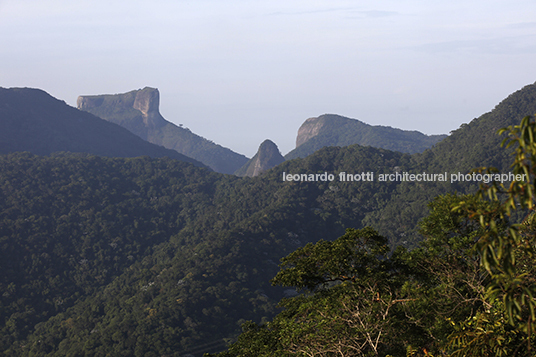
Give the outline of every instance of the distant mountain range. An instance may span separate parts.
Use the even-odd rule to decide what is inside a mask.
[[[67,152],[84,153],[112,157],[128,157],[147,156],[155,158],[166,157],[192,163],[198,166],[205,167],[202,163],[172,150],[152,144],[136,136],[118,125],[110,123],[89,113],[78,110],[38,89],[24,88],[0,88],[0,153],[5,154],[20,151],[27,151],[40,155],[46,155],[56,152]]]
[[[193,133],[189,129],[178,126],[164,119],[159,111],[159,93],[157,89],[146,87],[144,89],[134,90],[127,93],[110,95],[79,96],[77,102],[78,109],[89,112],[101,118],[124,127],[141,138],[154,144],[161,145],[202,162],[217,172],[232,174],[249,160],[246,156],[242,155]]]
[[[417,224],[428,212],[427,204],[439,194],[475,192],[479,182],[341,181],[338,174],[383,173],[466,173],[474,167],[495,166],[503,173],[510,170],[512,148],[504,149],[499,145],[504,137],[496,134],[499,128],[518,124],[522,117],[536,113],[536,83],[511,94],[491,111],[453,131],[451,135],[422,153],[410,154],[364,146],[326,147],[302,159],[288,160],[254,178],[243,178],[211,172],[176,160],[143,158],[104,158],[87,155],[42,157],[21,153],[0,155],[0,285],[1,292],[0,351],[7,356],[136,355],[200,355],[225,349],[225,342],[235,337],[244,321],[266,322],[275,315],[280,298],[296,292],[272,286],[269,281],[278,272],[278,260],[310,242],[334,240],[349,228],[373,227],[388,239],[391,246],[415,247],[420,240]],[[38,91],[46,104],[25,109],[15,101],[0,101],[0,121],[7,112],[15,123],[28,121],[25,117],[51,121],[68,106]],[[336,179],[303,182],[283,180],[283,174],[333,174]],[[273,144],[265,142],[258,153],[275,153]],[[78,111],[71,107],[68,113],[76,121]]]
[[[281,162],[280,158],[274,161],[272,156],[254,157],[254,164],[244,156],[193,133],[189,130],[165,120],[159,112],[159,92],[156,88],[145,87],[144,89],[136,90],[121,94],[108,95],[80,96],[77,102],[78,109],[89,112],[104,119],[122,126],[147,141],[172,149],[202,162],[217,172],[226,173],[234,173],[240,176],[255,176]],[[299,129],[295,148],[283,158],[287,160],[299,157],[305,157],[326,146],[346,146],[356,144],[382,148],[407,153],[421,152],[443,139],[447,135],[426,135],[416,131],[407,131],[390,127],[369,125],[357,120],[331,114],[327,114],[314,118],[307,119]],[[257,169],[252,168],[256,165]]]
[[[305,157],[322,148],[328,146],[338,146],[342,147],[355,144],[380,148],[411,154],[421,152],[429,148],[446,137],[448,135],[426,135],[417,131],[408,131],[385,126],[373,126],[354,119],[347,118],[339,115],[329,114],[325,114],[320,116],[307,119],[299,128],[296,140],[296,148],[284,156],[288,160],[300,157]]]
[[[295,158],[304,158],[325,147],[336,146],[343,147],[356,144],[412,154],[422,152],[444,139],[448,135],[426,135],[417,131],[409,131],[383,126],[373,126],[354,119],[332,114],[326,114],[316,117],[307,119],[299,128],[296,140],[296,148],[283,157],[279,152],[275,143],[268,140],[261,145],[257,154],[241,168],[234,173],[239,176],[255,176],[287,160],[291,160]]]
[[[165,120],[159,112],[159,93],[157,89],[147,87],[122,94],[89,96],[80,96],[77,101],[78,111],[41,90],[26,88],[0,89],[0,112],[2,116],[0,138],[0,153],[23,151],[44,155],[60,151],[88,153],[102,156],[131,157],[146,155],[152,157],[168,157],[194,163],[199,166],[205,165],[218,172],[246,176],[256,176],[286,160],[298,157],[305,157],[326,146],[348,146],[356,143],[405,152],[419,152],[441,140],[445,135],[427,136],[421,133],[379,126],[371,126],[356,120],[334,115],[324,115],[306,120],[299,129],[296,141],[298,147],[283,157],[274,142],[268,140],[261,144],[259,151],[251,160],[244,156],[214,143],[193,133],[189,129],[178,126]]]

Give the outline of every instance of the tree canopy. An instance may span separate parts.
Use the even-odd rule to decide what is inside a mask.
[[[385,239],[371,228],[351,229],[335,241],[310,243],[281,259],[280,270],[271,283],[296,288],[299,294],[282,300],[279,305],[284,309],[273,320],[261,325],[249,322],[243,326],[244,331],[222,356],[401,356],[534,356],[535,298],[536,284],[534,266],[535,239],[534,190],[532,181],[513,181],[509,186],[493,182],[482,186],[476,194],[448,194],[436,197],[429,205],[431,213],[420,222],[420,230],[426,239],[416,249],[410,250],[400,247],[390,253]],[[514,147],[513,173],[533,178],[536,165],[536,123],[533,117],[525,117],[519,125],[501,129],[508,135],[503,144]],[[512,221],[514,211],[521,211],[525,217],[520,223]]]

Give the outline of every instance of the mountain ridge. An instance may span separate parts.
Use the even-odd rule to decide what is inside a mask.
[[[287,161],[257,177],[238,177],[210,172],[174,160],[141,158],[127,159],[60,157],[37,157],[20,153],[0,156],[0,205],[0,267],[0,288],[6,323],[1,326],[0,347],[13,356],[47,355],[51,356],[123,354],[138,355],[182,355],[196,351],[211,352],[211,345],[235,337],[244,321],[266,322],[277,311],[276,305],[281,298],[293,293],[270,285],[269,280],[277,272],[279,259],[312,241],[337,239],[348,227],[372,226],[388,238],[391,246],[413,247],[420,241],[415,224],[427,214],[427,203],[436,196],[448,192],[475,192],[479,184],[474,182],[342,182],[336,179],[305,182],[282,180],[282,174],[362,173],[423,172],[465,172],[475,166],[494,165],[501,171],[508,171],[512,152],[498,147],[502,137],[495,134],[501,127],[518,124],[521,117],[536,114],[536,83],[511,94],[491,111],[460,127],[446,140],[420,154],[411,155],[379,148],[359,146],[325,147],[309,156]]]
[[[411,154],[424,151],[446,137],[448,135],[426,135],[418,131],[409,131],[380,125],[372,126],[361,121],[334,114],[324,114],[317,117],[308,118],[300,127],[296,138],[296,147],[284,156],[287,160],[299,157],[305,157],[309,155],[313,152],[325,146],[345,146],[357,144],[382,148]]]
[[[0,144],[0,153],[7,153],[19,151],[27,151],[40,155],[48,155],[54,152],[63,151],[75,152],[106,156],[125,157],[146,156],[155,157],[169,157],[204,167],[200,162],[171,150],[149,143],[134,135],[126,129],[68,105],[64,102],[39,89],[29,88],[0,88]]]
[[[159,92],[157,88],[145,87],[145,88],[119,94],[87,95],[80,95],[77,100],[77,108],[89,112],[103,119],[117,124],[127,129],[136,135],[154,144],[161,145],[202,162],[217,172],[232,174],[249,160],[246,156],[242,155],[191,132],[189,129],[178,126],[164,119],[159,111]]]

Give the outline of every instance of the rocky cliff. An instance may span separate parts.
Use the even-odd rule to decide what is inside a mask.
[[[167,157],[192,163],[198,166],[204,166],[199,162],[179,153],[145,141],[127,130],[113,123],[108,122],[89,113],[78,110],[51,96],[42,90],[29,88],[0,88],[0,154],[22,151],[27,151],[39,155],[47,155],[57,152],[66,152],[87,153],[101,156],[116,157],[134,157],[138,156]],[[101,100],[92,98],[81,105],[98,105]]]
[[[348,123],[350,119],[334,115],[329,118],[330,119],[326,118],[326,114],[322,116],[309,118],[299,128],[296,140],[296,147],[298,147],[310,139],[321,134],[327,127],[329,123],[333,127],[337,127],[342,126]]]
[[[267,170],[276,166],[285,161],[284,157],[280,153],[277,145],[270,140],[265,140],[260,146],[255,156],[250,160],[241,168],[234,173],[238,176],[247,176],[252,177],[257,176],[263,172]]]
[[[305,157],[326,146],[346,146],[356,144],[381,148],[407,153],[414,153],[421,152],[425,150],[446,137],[446,135],[426,135],[417,131],[409,131],[383,126],[373,126],[355,119],[347,118],[342,116],[330,114],[325,114],[320,116],[307,119],[299,128],[296,140],[296,148],[284,156],[287,160],[299,157]]]
[[[147,141],[177,151],[182,154],[193,158],[201,162],[218,172],[231,174],[244,165],[249,160],[245,156],[234,152],[193,133],[189,129],[180,127],[164,119],[159,112],[159,91],[155,88],[146,87],[146,88],[125,93],[112,95],[80,96],[77,101],[78,108],[98,116],[106,120],[120,125]]]
[[[137,92],[133,105],[133,108],[140,111],[142,113],[143,121],[147,129],[155,129],[164,126],[166,122],[159,112],[159,100],[160,98],[158,89],[146,88]]]
[[[114,95],[79,96],[77,100],[77,105],[78,109],[89,112],[106,120],[122,126],[128,129],[145,140],[147,140],[150,131],[160,128],[166,125],[166,121],[159,112],[159,91],[155,88],[144,87],[144,89],[132,91],[127,93]]]

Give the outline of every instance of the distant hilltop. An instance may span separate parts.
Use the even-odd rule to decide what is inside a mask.
[[[198,161],[172,150],[147,142],[120,126],[106,121],[91,114],[69,106],[63,101],[59,100],[42,90],[30,88],[0,88],[0,154],[27,151],[37,155],[48,155],[59,152],[83,153],[111,157],[134,157],[138,156],[167,157],[191,163],[195,165],[206,167]],[[143,101],[141,97],[138,106],[149,105],[151,101]]]
[[[240,176],[247,176],[252,177],[257,176],[263,172],[271,168],[276,166],[285,161],[284,157],[281,154],[276,144],[270,140],[265,140],[260,146],[255,156],[250,160],[241,168],[235,172],[235,175]]]
[[[373,126],[357,120],[333,114],[325,114],[320,116],[307,119],[299,128],[296,140],[296,148],[284,156],[287,160],[299,157],[305,157],[326,146],[338,146],[342,147],[357,144],[364,146],[371,146],[410,154],[421,152],[431,147],[438,142],[447,137],[447,135],[426,135],[417,131],[408,131],[386,126]]]
[[[79,96],[77,102],[78,109],[89,112],[101,118],[122,126],[143,139],[155,144],[171,149],[201,162],[218,172],[231,174],[241,167],[248,161],[247,157],[217,144],[191,132],[189,129],[180,127],[164,119],[159,112],[159,91],[155,88],[147,87],[121,94],[85,96]]]
[[[85,96],[80,96],[77,101],[78,109],[89,112],[110,122],[120,125],[145,140],[178,152],[201,162],[218,172],[243,176],[256,176],[283,161],[274,154],[275,150],[280,155],[276,145],[270,141],[275,148],[270,155],[261,153],[269,146],[263,148],[264,142],[256,156],[250,161],[244,156],[193,133],[189,129],[178,126],[164,119],[159,111],[159,93],[157,88],[147,87],[121,94]],[[357,144],[364,146],[369,146],[407,153],[423,152],[443,139],[448,135],[426,135],[417,131],[408,131],[385,126],[373,126],[357,120],[333,114],[325,114],[320,116],[307,119],[300,127],[296,139],[296,148],[283,157],[287,160],[307,156],[327,146],[338,146],[342,147]]]
[[[407,131],[385,126],[373,126],[354,119],[332,114],[325,114],[320,116],[307,119],[300,127],[296,139],[296,148],[283,157],[280,153],[275,143],[269,140],[262,143],[256,155],[236,172],[236,176],[257,176],[263,172],[287,160],[306,157],[325,147],[334,146],[342,147],[357,144],[363,146],[369,146],[407,153],[423,152],[448,136],[446,135],[426,135],[417,131]]]

